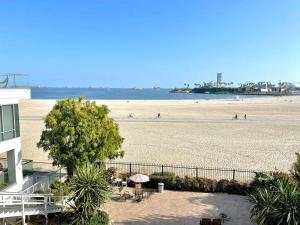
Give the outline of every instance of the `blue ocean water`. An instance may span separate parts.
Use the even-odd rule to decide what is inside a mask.
[[[87,99],[117,100],[171,100],[194,99],[233,99],[236,95],[224,94],[210,94],[188,93],[169,93],[170,89],[161,88],[159,89],[148,88],[144,89],[118,88],[31,88],[31,94],[32,99],[60,99],[67,98],[84,97]],[[252,98],[258,96],[244,96],[243,94],[242,98]]]

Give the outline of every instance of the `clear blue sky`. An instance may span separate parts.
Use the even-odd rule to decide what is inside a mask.
[[[49,1],[35,0],[18,1],[0,0],[0,72],[18,72],[31,74],[31,84],[54,86],[84,86],[95,85],[109,87],[150,87],[154,86],[169,87],[180,86],[186,82],[191,83],[214,80],[217,72],[223,72],[224,80],[236,82],[267,80],[274,81],[282,80],[300,81],[300,0],[225,0],[221,1],[209,0],[117,0],[73,1],[53,0]]]

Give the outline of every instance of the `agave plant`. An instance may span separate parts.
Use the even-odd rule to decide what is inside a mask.
[[[73,193],[70,202],[72,202],[74,206],[75,212],[73,217],[72,224],[84,225],[89,224],[91,220],[95,215],[100,207],[108,198],[111,192],[108,182],[105,176],[103,171],[97,166],[89,164],[76,168],[75,175],[70,182],[70,188]]]
[[[251,201],[254,205],[251,211],[251,219],[259,225],[300,225],[300,195],[297,184],[291,180],[285,177],[283,177],[278,180],[277,184],[277,188],[272,188],[272,190],[268,188],[257,188],[254,192],[249,195]]]

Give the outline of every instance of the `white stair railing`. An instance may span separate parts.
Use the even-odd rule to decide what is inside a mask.
[[[65,196],[55,196],[52,194],[34,194],[14,193],[0,192],[0,218],[17,217],[22,217],[22,223],[25,225],[25,215],[36,215],[40,214],[44,215],[46,219],[47,224],[47,220],[48,214],[53,213],[62,212],[64,208]],[[54,202],[54,196],[55,199],[60,198],[62,199],[62,203],[63,204],[59,205]]]

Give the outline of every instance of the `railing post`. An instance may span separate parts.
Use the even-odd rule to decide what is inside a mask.
[[[198,178],[198,168],[196,168],[196,178]]]
[[[24,200],[23,194],[21,194],[21,198],[22,212],[22,224],[25,225],[26,225],[25,216]]]
[[[164,165],[162,163],[161,168],[161,174],[163,177],[164,173]]]
[[[44,214],[46,221],[46,225],[48,224],[48,215],[47,210],[48,200],[48,196],[44,196]]]
[[[132,165],[130,161],[129,168],[129,173],[131,177],[132,174]]]
[[[235,174],[236,170],[234,168],[233,170],[233,181],[235,181]]]

